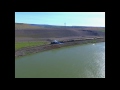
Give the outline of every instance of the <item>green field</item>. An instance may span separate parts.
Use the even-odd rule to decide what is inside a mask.
[[[105,32],[105,30],[100,30],[103,32]]]
[[[36,46],[45,45],[49,43],[44,41],[40,41],[38,42],[16,42],[15,45],[15,50],[16,50],[26,47],[31,47]]]

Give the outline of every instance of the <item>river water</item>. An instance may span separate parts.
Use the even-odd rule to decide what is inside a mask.
[[[16,59],[15,62],[15,78],[105,78],[105,42],[102,42],[93,44],[78,45],[66,47],[61,48],[47,51],[42,52],[30,55],[21,57]]]

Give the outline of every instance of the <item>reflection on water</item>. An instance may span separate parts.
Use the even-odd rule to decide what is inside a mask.
[[[79,45],[67,47],[56,49],[39,53],[27,56],[21,57],[22,58],[17,58],[17,60],[15,60],[15,77],[30,78],[67,78],[105,78],[105,43],[103,42],[101,43],[97,43],[93,45],[94,44]]]

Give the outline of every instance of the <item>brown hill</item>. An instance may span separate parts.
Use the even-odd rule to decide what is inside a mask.
[[[25,37],[26,38],[29,38],[29,40],[34,39],[34,40],[38,39],[47,38],[45,39],[58,38],[70,38],[77,37],[81,38],[86,37],[105,37],[105,28],[103,27],[68,27],[70,26],[66,27],[52,26],[47,27],[43,26],[45,27],[41,26],[35,26],[27,24],[17,23],[15,23],[15,39],[18,40],[19,38],[19,41],[21,37],[23,41]]]

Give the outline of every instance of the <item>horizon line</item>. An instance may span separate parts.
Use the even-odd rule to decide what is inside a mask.
[[[45,25],[58,26],[68,26],[66,25],[58,25],[48,24],[33,24],[35,25]],[[106,27],[104,26],[90,26],[84,25],[86,26],[82,25],[81,26],[86,27]],[[26,24],[32,24],[34,23],[26,23],[16,22],[14,23]],[[81,25],[67,25],[70,26],[79,26]]]

